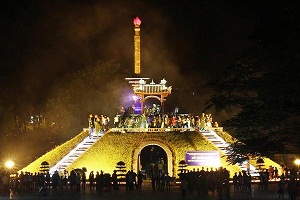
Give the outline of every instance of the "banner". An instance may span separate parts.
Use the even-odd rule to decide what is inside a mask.
[[[188,166],[206,166],[219,167],[220,165],[220,156],[219,151],[187,151],[185,155],[185,160]]]

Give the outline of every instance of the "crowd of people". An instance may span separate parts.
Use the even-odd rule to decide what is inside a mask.
[[[101,133],[105,132],[109,129],[109,125],[110,119],[107,115],[90,114],[88,118],[88,120],[89,130],[90,134],[95,133],[97,135],[101,134]]]
[[[223,193],[224,193],[228,200],[230,197],[230,172],[225,168],[214,169],[212,168],[209,170],[207,167],[206,171],[203,166],[201,170],[198,170],[200,169],[189,171],[184,173],[180,173],[179,175],[181,183],[180,187],[182,193],[182,197],[185,198],[187,194],[192,195],[195,191],[199,197],[204,199],[209,196],[208,195],[209,191],[213,193],[217,191],[217,192],[220,197],[224,196]]]
[[[0,194],[8,194],[12,190],[18,193],[26,191],[28,192],[37,191],[39,195],[43,196],[48,194],[50,190],[63,193],[61,192],[69,190],[76,192],[84,191],[87,189],[93,191],[102,191],[119,190],[120,183],[125,184],[127,192],[128,191],[136,189],[141,190],[142,188],[142,184],[146,176],[140,170],[137,174],[133,170],[129,170],[126,174],[121,174],[117,173],[117,170],[114,170],[112,174],[105,173],[101,170],[96,172],[92,171],[86,177],[86,171],[82,169],[76,169],[78,170],[66,171],[60,173],[56,170],[52,175],[48,172],[44,173],[34,173],[26,172],[16,173],[12,176],[8,173],[0,173]],[[165,179],[167,183],[169,182],[167,177],[171,177],[167,175]],[[155,176],[157,182],[159,178]]]
[[[196,115],[186,114],[178,114],[178,107],[174,112],[163,114],[161,113],[161,109],[159,109],[159,106],[154,106],[154,103],[153,108],[145,107],[144,114],[134,114],[129,108],[125,109],[123,105],[120,110],[120,114],[115,115],[113,120],[113,124],[114,128],[195,128],[201,130],[207,130],[213,127],[218,127],[218,123],[213,121],[211,114],[202,113],[200,116]],[[89,114],[88,121],[90,133],[94,133],[97,135],[101,134],[109,129],[110,119],[107,115],[97,115]]]
[[[7,194],[11,190],[16,192],[31,191],[38,191],[38,194],[42,196],[47,194],[50,190],[61,192],[70,190],[79,192],[88,189],[98,191],[116,189],[118,189],[119,180],[115,170],[112,175],[108,173],[104,173],[102,170],[95,172],[91,171],[87,178],[85,170],[77,169],[78,170],[66,171],[60,173],[56,170],[52,175],[48,172],[44,173],[37,172],[39,173],[22,172],[13,174],[13,176],[7,173],[2,173],[0,177],[0,193]],[[139,188],[141,188],[141,180],[138,174],[139,184]],[[126,185],[131,185],[127,182],[126,180]]]
[[[119,112],[114,116],[113,121],[113,127],[116,128],[195,128],[201,130],[207,130],[212,127],[219,127],[218,122],[213,122],[211,114],[202,113],[200,116],[196,115],[186,114],[178,114],[178,108],[175,108],[173,112],[162,114],[160,106],[153,104],[153,107],[145,106],[143,114],[134,114],[132,106],[126,109],[123,105]],[[109,130],[110,118],[106,115],[90,114],[88,118],[88,122],[90,133],[94,133],[98,135]]]
[[[202,113],[201,117],[197,116],[193,116],[188,114],[175,114],[177,115],[169,114],[164,114],[150,115],[148,116],[144,114],[139,115],[135,115],[123,116],[119,115],[115,116],[114,121],[114,127],[117,128],[197,128],[201,130],[207,130],[212,127],[219,127],[216,121],[213,125],[211,114]]]
[[[114,127],[117,128],[197,128],[201,130],[206,130],[212,127],[218,127],[218,123],[216,122],[213,123],[212,116],[211,114],[206,114],[204,113],[200,116],[195,116],[188,114],[178,114],[178,108],[174,108],[174,112],[162,114],[160,108],[154,104],[152,108],[146,107],[143,114],[128,114],[124,108],[124,105],[121,109],[121,114],[114,117]]]
[[[284,197],[285,192],[287,191],[290,200],[296,200],[296,197],[300,198],[300,181],[299,177],[297,180],[297,171],[296,174],[293,170],[289,171],[284,171],[279,177],[278,172],[278,171],[276,167],[269,166],[269,168],[264,170],[259,173],[259,177],[258,190],[268,190],[269,188],[270,180],[274,180],[277,181],[278,186],[278,190],[277,192],[279,196],[279,199],[283,199]]]
[[[116,169],[112,174],[106,173],[102,171],[92,172],[87,176],[85,170],[72,170],[70,173],[65,171],[60,175],[57,171],[53,174],[45,173],[36,173],[22,172],[12,177],[7,173],[1,173],[0,182],[0,194],[9,194],[10,191],[20,192],[38,192],[40,196],[48,195],[50,190],[63,194],[63,192],[68,191],[80,192],[85,190],[98,191],[120,190],[120,183],[125,185],[126,191],[141,190],[146,176],[140,171],[137,173],[131,170],[124,174],[125,178],[121,179]],[[253,183],[251,175],[245,171],[235,174],[231,180],[229,171],[224,168],[205,170],[203,166],[201,170],[183,170],[178,174],[182,198],[186,198],[187,195],[191,196],[195,195],[205,199],[211,193],[222,198],[230,199],[231,192],[237,193],[241,192],[250,194],[253,193]],[[300,180],[293,176],[285,176],[283,174],[277,179],[279,199],[283,199],[286,192],[291,200],[295,200],[300,197]],[[157,170],[151,173],[149,184],[153,191],[164,191],[169,192],[176,182],[174,177],[170,177],[167,172]],[[269,180],[270,179],[268,169],[260,173],[262,174],[258,184],[258,190],[268,190]],[[233,190],[229,189],[233,186]]]

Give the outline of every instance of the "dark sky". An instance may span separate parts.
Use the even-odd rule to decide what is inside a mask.
[[[215,71],[220,71],[227,65],[233,62],[238,53],[250,44],[246,37],[253,31],[255,19],[252,5],[242,1],[233,1],[229,3],[222,3],[222,1],[175,1],[171,3],[167,1],[58,1],[32,1],[9,1],[1,2],[1,34],[0,38],[1,44],[1,76],[21,75],[20,81],[26,81],[26,77],[33,74],[38,75],[37,82],[42,84],[63,73],[71,71],[86,65],[92,64],[98,60],[108,60],[112,59],[133,70],[133,26],[132,21],[135,16],[139,16],[142,21],[141,33],[142,73],[153,76],[160,70],[170,73],[188,73],[196,71],[207,76],[212,76]]]
[[[168,98],[168,105],[171,107],[175,106],[177,100],[173,94],[180,91],[180,86],[184,84],[191,85],[204,85],[208,80],[218,78],[218,73],[234,62],[237,56],[252,43],[248,38],[260,23],[260,19],[266,8],[270,9],[272,5],[265,5],[259,4],[255,1],[241,0],[224,1],[220,0],[178,1],[131,1],[71,0],[65,1],[39,0],[13,1],[1,1],[0,64],[0,84],[13,86],[27,94],[38,104],[44,100],[39,97],[47,95],[47,89],[58,79],[69,73],[87,66],[93,65],[98,61],[113,60],[121,64],[124,70],[129,69],[133,71],[133,45],[134,27],[132,22],[134,17],[139,16],[142,21],[141,30],[141,76],[153,78],[157,83],[164,77],[173,87],[172,96]],[[209,89],[203,87],[199,104],[203,104],[208,97]],[[198,88],[192,89],[191,93],[198,92]]]

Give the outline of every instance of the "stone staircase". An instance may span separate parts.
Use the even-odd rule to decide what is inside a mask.
[[[215,131],[211,130],[208,130],[204,131],[200,131],[203,136],[204,136],[210,141],[217,147],[226,155],[228,155],[230,152],[229,148],[229,144],[222,139]],[[255,167],[256,166],[254,166],[250,164],[250,172],[251,176],[259,176]],[[247,171],[246,164],[241,164],[237,166],[239,166],[241,170],[243,170]]]
[[[88,136],[82,140],[84,141],[81,142],[73,149],[66,155],[60,161],[50,168],[49,173],[52,174],[56,171],[61,172],[62,172],[78,158],[88,149],[104,134],[102,133],[97,135],[93,134],[92,134],[90,139],[90,136]]]
[[[230,153],[228,149],[229,144],[224,141],[217,133],[211,130],[207,131],[200,131],[202,134],[204,136],[210,141],[217,147],[226,155],[228,155],[228,153]]]

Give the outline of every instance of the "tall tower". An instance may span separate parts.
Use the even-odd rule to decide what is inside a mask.
[[[137,16],[133,21],[135,34],[134,37],[134,70],[135,74],[139,74],[141,73],[140,64],[140,29],[141,21]]]

